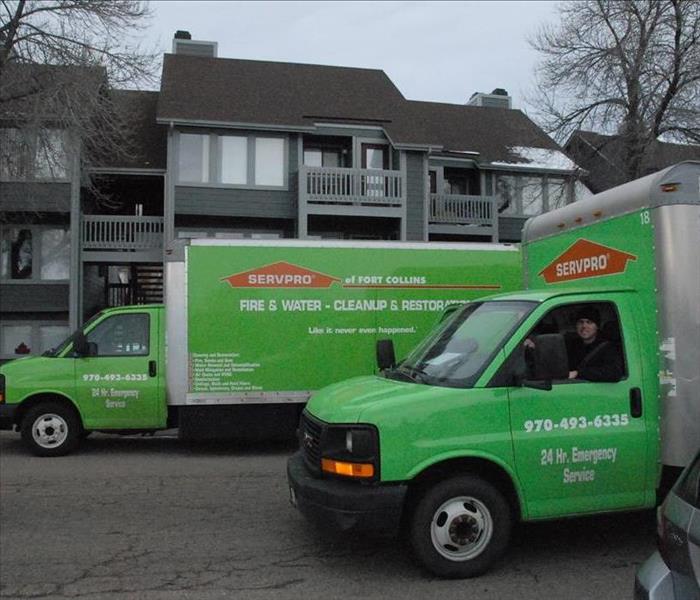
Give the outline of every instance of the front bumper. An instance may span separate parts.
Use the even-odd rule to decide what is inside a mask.
[[[657,551],[648,558],[640,567],[637,571],[634,588],[634,600],[683,600],[679,598],[676,599],[671,573],[667,566]]]
[[[0,404],[0,430],[12,430],[15,419],[15,414],[17,410],[18,405],[10,404]]]
[[[335,479],[322,479],[313,477],[306,465],[300,450],[287,461],[287,473],[292,503],[311,522],[319,528],[340,531],[356,530],[385,535],[394,535],[398,532],[407,486],[400,484],[392,485],[362,484],[356,481],[346,481]]]

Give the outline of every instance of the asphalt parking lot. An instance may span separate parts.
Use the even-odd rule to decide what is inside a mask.
[[[416,566],[404,545],[395,540],[323,535],[309,526],[289,504],[285,473],[285,460],[295,449],[293,445],[183,444],[172,436],[140,437],[91,436],[74,455],[56,459],[33,458],[21,447],[18,434],[0,431],[0,598],[208,599],[219,598],[265,599],[400,598],[559,599],[631,599],[635,568],[654,550],[654,513],[650,511],[518,526],[510,551],[491,573],[474,580],[446,581],[433,578]]]

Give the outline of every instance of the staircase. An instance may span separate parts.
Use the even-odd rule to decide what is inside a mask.
[[[163,303],[163,268],[162,264],[136,264],[132,266],[132,282],[134,291],[135,303],[140,304]]]
[[[111,307],[139,304],[157,304],[163,302],[163,268],[161,264],[137,264],[131,266],[129,283],[112,283],[107,285],[105,298],[106,306]]]

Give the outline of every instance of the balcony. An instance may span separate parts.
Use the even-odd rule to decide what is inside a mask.
[[[497,200],[495,196],[452,195],[447,194],[430,194],[429,231],[433,233],[487,236],[495,242],[498,238],[498,223]]]
[[[331,214],[377,216],[401,216],[405,210],[406,200],[406,187],[404,174],[400,171],[318,167],[302,166],[299,172],[299,201],[300,213],[313,214]]]
[[[96,215],[83,215],[81,221],[81,248],[84,261],[110,262],[117,260],[124,262],[158,262],[162,261],[164,219],[160,217],[155,217]]]

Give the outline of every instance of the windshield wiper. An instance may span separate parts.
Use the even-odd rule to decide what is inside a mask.
[[[408,378],[411,381],[417,383],[424,383],[425,379],[428,375],[421,369],[417,367],[409,367],[402,365],[400,365],[393,370],[393,371]]]

